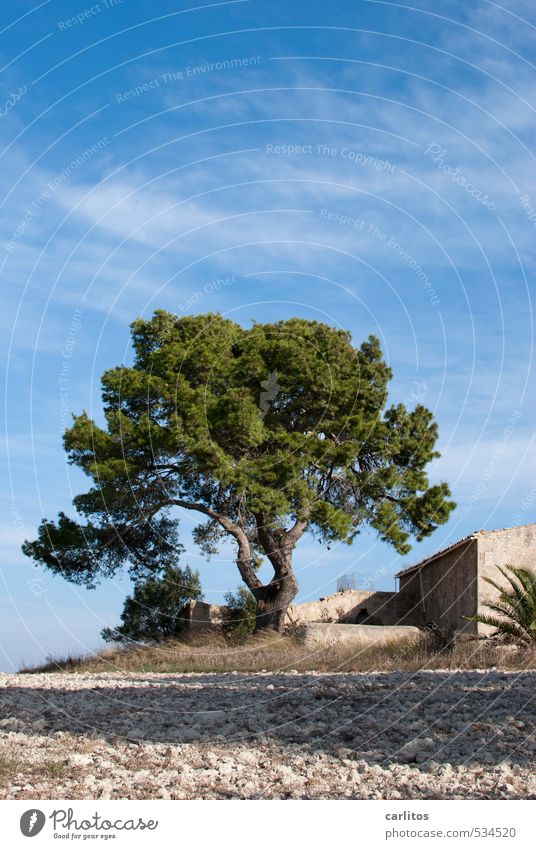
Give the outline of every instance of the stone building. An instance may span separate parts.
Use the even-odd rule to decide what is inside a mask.
[[[422,626],[433,623],[445,634],[450,636],[456,632],[477,635],[486,635],[492,629],[479,623],[468,622],[464,617],[486,612],[485,602],[497,598],[498,592],[483,579],[490,576],[502,586],[505,582],[495,566],[512,565],[527,568],[536,568],[536,523],[522,526],[491,531],[478,531],[425,559],[399,572],[396,576],[399,580],[399,593],[401,606],[406,612],[406,624]]]
[[[504,580],[495,566],[508,564],[536,569],[536,523],[493,531],[477,531],[444,549],[397,573],[399,588],[397,592],[348,590],[311,602],[290,605],[285,622],[291,628],[316,623],[359,624],[373,626],[425,626],[434,625],[447,637],[461,632],[470,635],[486,635],[492,629],[479,623],[468,622],[465,618],[485,611],[485,602],[499,595],[483,578],[492,577],[503,586]],[[191,602],[183,611],[184,625],[188,630],[194,630],[221,626],[224,607],[200,602]]]

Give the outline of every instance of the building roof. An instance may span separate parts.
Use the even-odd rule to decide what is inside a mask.
[[[525,525],[521,525],[488,531],[481,529],[470,534],[458,541],[444,548],[416,563],[402,570],[395,574],[395,578],[399,578],[427,565],[431,562],[462,545],[485,534],[493,534],[511,530],[519,529],[523,527],[536,527],[536,523],[529,523]]]
[[[477,537],[480,532],[479,530],[442,549],[414,564],[407,567],[395,574],[395,578],[399,578],[427,565],[431,562],[451,551]]]

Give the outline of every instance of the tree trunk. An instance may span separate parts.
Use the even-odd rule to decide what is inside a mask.
[[[257,526],[257,537],[261,547],[274,569],[274,576],[270,584],[262,585],[255,574],[256,586],[252,581],[247,584],[257,603],[255,633],[269,631],[281,633],[284,629],[287,609],[297,594],[299,587],[292,569],[292,554],[296,543],[307,527],[307,521],[298,518],[293,527],[288,531],[274,526],[271,518],[260,513],[255,515]]]
[[[255,633],[269,630],[281,633],[284,629],[286,612],[288,607],[292,602],[298,591],[298,583],[290,568],[288,573],[280,577],[275,577],[271,583],[251,590],[257,602]]]

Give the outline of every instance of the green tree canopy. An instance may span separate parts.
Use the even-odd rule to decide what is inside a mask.
[[[183,509],[201,514],[194,538],[207,555],[215,551],[222,537],[230,537],[236,542],[238,571],[257,601],[257,627],[283,628],[284,613],[299,589],[292,568],[292,549],[307,530],[323,541],[351,541],[368,525],[403,555],[410,550],[409,538],[423,539],[445,522],[454,506],[447,483],[430,485],[425,469],[436,453],[437,426],[430,411],[420,404],[410,412],[402,404],[386,407],[391,370],[383,360],[379,341],[372,336],[356,349],[348,332],[319,322],[297,318],[245,328],[217,314],[181,317],[158,310],[150,320],[136,320],[132,326],[134,364],[106,370],[101,381],[106,427],[100,427],[83,412],[63,437],[70,462],[81,468],[93,482],[89,491],[73,499],[81,523],[60,515],[58,522],[42,521],[37,541],[25,543],[24,552],[69,579],[92,585],[98,575],[109,575],[126,562],[135,575],[163,569],[173,559],[177,546],[177,514]],[[256,568],[265,556],[273,567],[273,579],[263,585]]]
[[[122,624],[112,629],[106,628],[100,633],[105,641],[126,642],[158,642],[177,635],[183,628],[182,610],[188,602],[194,600],[202,600],[203,596],[199,573],[188,566],[182,569],[177,566],[167,566],[161,576],[153,576],[136,584],[132,595],[126,597],[120,619]]]

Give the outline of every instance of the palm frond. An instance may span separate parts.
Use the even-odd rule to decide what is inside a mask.
[[[493,627],[496,631],[491,636],[496,636],[501,634],[515,637],[515,638],[524,642],[529,642],[529,638],[524,629],[514,623],[502,618],[495,617],[482,614],[471,618],[471,620]]]
[[[500,584],[492,578],[487,577],[483,579],[496,590],[499,598],[484,602],[484,606],[491,612],[479,614],[473,617],[466,617],[469,621],[478,622],[495,628],[494,636],[500,635],[511,636],[518,642],[527,643],[536,642],[536,573],[531,570],[509,564],[496,567],[509,584],[505,586]]]

